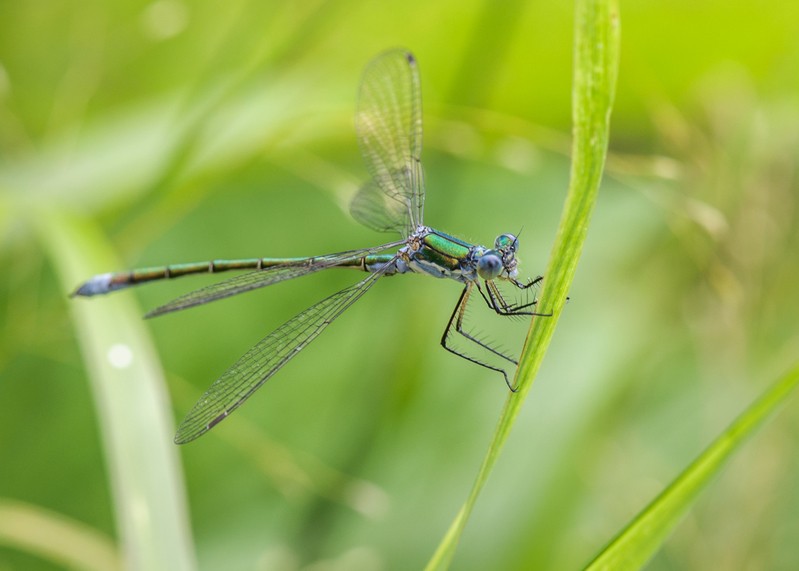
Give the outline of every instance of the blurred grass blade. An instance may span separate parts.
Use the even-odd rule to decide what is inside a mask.
[[[619,17],[615,0],[578,0],[576,4],[573,99],[573,144],[570,183],[563,214],[548,265],[539,308],[552,313],[551,317],[534,319],[523,351],[516,377],[518,392],[509,396],[501,416],[492,441],[469,496],[427,566],[428,571],[448,568],[467,520],[508,436],[542,361],[553,334],[577,266],[601,179],[608,144],[610,114],[614,97],[618,65]]]
[[[799,383],[799,364],[794,369],[777,381],[757,400],[725,431],[609,544],[586,568],[590,571],[609,570],[636,570],[642,568],[663,543],[710,479],[720,471],[726,461],[759,426],[774,412],[777,407],[785,402]]]
[[[163,373],[131,296],[123,293],[98,300],[75,299],[69,302],[92,388],[110,477],[118,532],[126,568],[146,570],[157,569],[184,570],[195,568],[182,474],[176,448],[172,443],[173,427],[170,404],[164,388]],[[59,275],[66,295],[78,283],[100,270],[119,267],[106,244],[104,236],[91,222],[43,209],[36,212],[39,234]]]
[[[121,559],[112,540],[89,526],[61,515],[39,507],[12,500],[0,499],[0,543],[71,569],[81,569],[89,571],[112,571],[122,569]]]

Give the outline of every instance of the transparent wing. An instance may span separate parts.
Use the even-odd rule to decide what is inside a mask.
[[[377,272],[370,275],[355,285],[340,291],[317,303],[294,317],[265,337],[215,381],[193,407],[179,426],[174,441],[178,444],[186,443],[202,435],[224,419],[244,402],[276,372],[320,334],[328,325],[366,292],[383,273]]]
[[[375,184],[368,184],[360,190],[353,203],[353,216],[368,227],[398,231],[405,237],[423,222],[424,184],[421,162],[422,128],[420,81],[417,64],[412,54],[402,50],[392,50],[382,54],[367,65],[361,82],[356,120],[356,127],[360,148],[368,169]]]
[[[407,214],[402,202],[389,201],[386,195],[375,180],[370,180],[357,192],[350,205],[350,212],[354,219],[368,227],[380,232],[398,232],[405,235],[407,231]]]
[[[374,247],[349,251],[295,261],[239,275],[234,277],[185,294],[147,313],[145,317],[150,318],[196,306],[274,284],[283,281],[299,277],[325,269],[337,266],[350,261],[402,245],[403,240]]]

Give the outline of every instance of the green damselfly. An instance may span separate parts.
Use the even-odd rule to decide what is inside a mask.
[[[252,271],[184,295],[146,314],[151,317],[192,307],[329,268],[352,268],[368,273],[365,278],[306,309],[267,335],[209,387],[179,426],[174,441],[179,444],[194,440],[223,420],[377,282],[382,276],[414,272],[457,281],[465,285],[440,341],[443,347],[456,355],[501,374],[512,391],[507,371],[452,345],[453,332],[515,367],[516,360],[463,329],[466,309],[475,289],[490,309],[502,316],[534,315],[535,300],[510,305],[501,294],[496,282],[504,281],[523,291],[540,282],[541,277],[525,282],[517,281],[517,237],[509,233],[498,236],[492,248],[474,245],[424,225],[423,214],[425,191],[421,161],[422,135],[421,95],[418,65],[412,54],[401,49],[382,53],[366,67],[360,86],[355,125],[361,150],[372,179],[356,193],[350,208],[354,218],[374,230],[399,233],[402,239],[379,246],[307,258],[257,258],[170,265],[94,276],[76,289],[74,296],[93,296],[152,281],[188,275],[248,269]]]

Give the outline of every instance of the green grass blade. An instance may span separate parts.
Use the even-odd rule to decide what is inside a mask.
[[[523,351],[516,377],[518,392],[509,396],[485,458],[468,497],[427,566],[428,571],[448,568],[467,520],[508,436],[542,361],[553,334],[560,313],[566,301],[584,242],[603,171],[609,136],[609,122],[616,84],[620,27],[618,11],[615,0],[578,0],[576,6],[573,99],[573,153],[569,189],[557,236],[551,253],[539,306],[544,311],[553,313],[551,317],[534,319]]]
[[[799,364],[794,369],[779,379],[734,422],[687,468],[620,533],[585,569],[591,571],[610,570],[619,571],[640,569],[660,547],[706,485],[721,469],[726,461],[759,426],[788,398],[799,383]]]
[[[186,570],[195,568],[182,473],[176,448],[172,443],[174,428],[169,400],[164,387],[163,374],[143,324],[141,314],[129,296],[122,294],[98,300],[77,299],[68,301],[87,369],[97,411],[110,479],[118,532],[126,568],[133,570],[167,569]],[[101,232],[91,222],[43,209],[36,212],[39,234],[58,273],[66,295],[80,282],[103,268],[118,267]]]
[[[71,569],[82,569],[88,571],[112,571],[122,569],[122,561],[111,539],[92,528],[80,522],[39,507],[14,500],[0,499],[0,543]]]

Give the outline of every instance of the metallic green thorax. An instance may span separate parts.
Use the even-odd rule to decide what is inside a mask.
[[[431,230],[422,240],[423,247],[415,255],[416,260],[420,262],[425,261],[440,268],[453,272],[460,269],[462,263],[469,257],[473,250],[474,246],[452,236],[436,230]]]
[[[457,238],[437,230],[431,230],[431,232],[424,237],[423,243],[430,248],[447,257],[461,260],[466,258],[470,253],[474,246]]]

